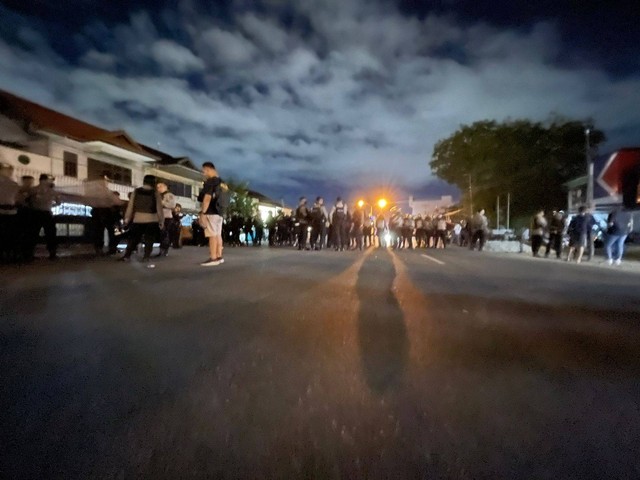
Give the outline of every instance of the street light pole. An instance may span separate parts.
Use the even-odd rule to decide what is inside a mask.
[[[588,126],[585,130],[585,155],[587,167],[587,179],[586,200],[586,204],[587,208],[593,208],[593,198],[594,194],[593,190],[594,176],[594,166],[591,160],[590,143],[590,135],[591,131]]]
[[[472,187],[471,176],[472,175],[468,174],[467,175],[469,182],[469,190],[470,210],[470,214],[472,217],[474,212],[473,209],[473,194]]]

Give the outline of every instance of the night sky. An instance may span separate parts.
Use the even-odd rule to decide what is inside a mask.
[[[460,124],[486,119],[528,118],[542,121],[555,114],[594,122],[610,139],[601,151],[640,144],[640,15],[632,2],[550,1],[384,1],[366,0],[260,1],[148,1],[33,0],[0,3],[0,88],[110,129],[124,129],[141,142],[178,156],[189,155],[197,165],[212,159],[225,177],[247,180],[252,188],[292,204],[298,196],[376,196],[383,188],[398,196],[434,197],[457,190],[432,178],[428,164],[435,142],[456,130]]]

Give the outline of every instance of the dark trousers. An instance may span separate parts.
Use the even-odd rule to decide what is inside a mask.
[[[542,245],[543,241],[543,236],[541,235],[533,235],[532,234],[531,239],[532,252],[534,256],[537,256]]]
[[[17,214],[4,214],[0,213],[0,261],[14,262],[18,257],[18,246],[19,224]]]
[[[363,239],[364,241],[363,231],[362,227],[355,225],[354,225],[352,233],[352,235],[354,242],[354,247],[359,250],[363,250]]]
[[[54,257],[56,255],[57,247],[57,233],[55,221],[52,212],[39,210],[31,210],[29,213],[29,241],[28,258],[33,258],[35,250],[39,237],[39,231],[44,228],[45,240],[50,257]]]
[[[276,242],[276,229],[274,228],[269,228],[268,233],[268,242],[269,246],[274,246]]]
[[[155,222],[151,223],[135,223],[130,226],[130,233],[129,242],[125,254],[126,258],[130,257],[137,248],[141,240],[144,240],[144,258],[149,258],[152,252],[154,242],[158,238],[160,231],[158,223]]]
[[[164,218],[164,227],[160,233],[160,253],[167,253],[171,245],[171,230],[174,222],[173,218]]]
[[[364,227],[363,231],[363,235],[364,247],[368,247],[372,245],[373,243],[373,237],[372,233],[373,231],[372,227]]]
[[[432,241],[433,241],[434,246],[437,239],[435,236],[435,232],[431,230],[427,230],[429,231],[425,231],[425,248],[430,248]]]
[[[552,248],[556,253],[557,258],[561,258],[562,242],[562,233],[550,233],[549,241],[546,247],[546,256],[550,256],[549,255]]]
[[[326,237],[325,230],[325,225],[322,223],[312,223],[311,240],[311,244],[312,248],[321,249],[324,245],[325,235]]]
[[[443,230],[437,230],[436,234],[435,246],[436,248],[441,241],[443,248],[446,248],[447,238],[447,232]]]
[[[403,228],[402,231],[402,237],[403,235],[402,243],[401,247],[407,249],[405,248],[413,249],[413,237],[411,229],[407,228]]]
[[[181,230],[182,226],[179,220],[174,219],[170,225],[169,233],[170,243],[173,248],[177,249],[181,248],[181,243],[180,239],[181,235]]]
[[[308,224],[304,223],[300,223],[298,233],[298,249],[302,250],[306,248],[307,241],[308,237]]]
[[[263,228],[256,228],[255,235],[255,244],[259,246],[261,246],[263,239],[264,235],[264,231]]]
[[[476,243],[479,243],[479,251],[482,251],[484,247],[485,241],[485,234],[484,230],[477,230],[473,233],[470,244],[470,249],[473,250],[475,249]]]
[[[333,238],[332,243],[335,249],[344,248],[344,243],[345,239],[343,238],[344,232],[344,223],[342,220],[336,219],[333,225]]]
[[[115,231],[115,225],[109,211],[104,213],[100,212],[94,215],[91,222],[93,231],[94,245],[97,252],[102,252],[104,245],[104,230],[107,229],[108,241],[108,251],[114,254],[117,250],[117,245]]]

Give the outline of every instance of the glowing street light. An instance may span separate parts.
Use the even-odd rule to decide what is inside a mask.
[[[364,206],[365,202],[363,200],[359,200],[357,204],[359,208],[362,208]]]
[[[387,205],[388,204],[387,200],[383,198],[383,199],[378,200],[378,204],[379,208],[384,209]]]

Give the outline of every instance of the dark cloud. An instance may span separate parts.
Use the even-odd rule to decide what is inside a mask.
[[[509,21],[493,8],[476,19],[468,13],[480,9],[468,2],[441,2],[425,10],[426,2],[387,2],[334,0],[287,2],[273,0],[210,2],[182,1],[177,8],[174,2],[84,2],[44,2],[0,8],[0,17],[11,20],[0,25],[0,87],[109,128],[124,128],[141,141],[179,155],[189,154],[196,162],[214,160],[226,175],[243,178],[269,195],[293,201],[301,192],[311,196],[390,191],[399,195],[448,193],[452,189],[432,179],[427,165],[434,143],[462,124],[486,118],[500,119],[526,117],[544,121],[552,111],[580,119],[592,118],[610,135],[610,149],[635,141],[640,127],[640,75],[637,63],[615,74],[595,58],[583,60],[584,47],[568,41],[565,21],[551,14],[530,15],[528,20]]]

